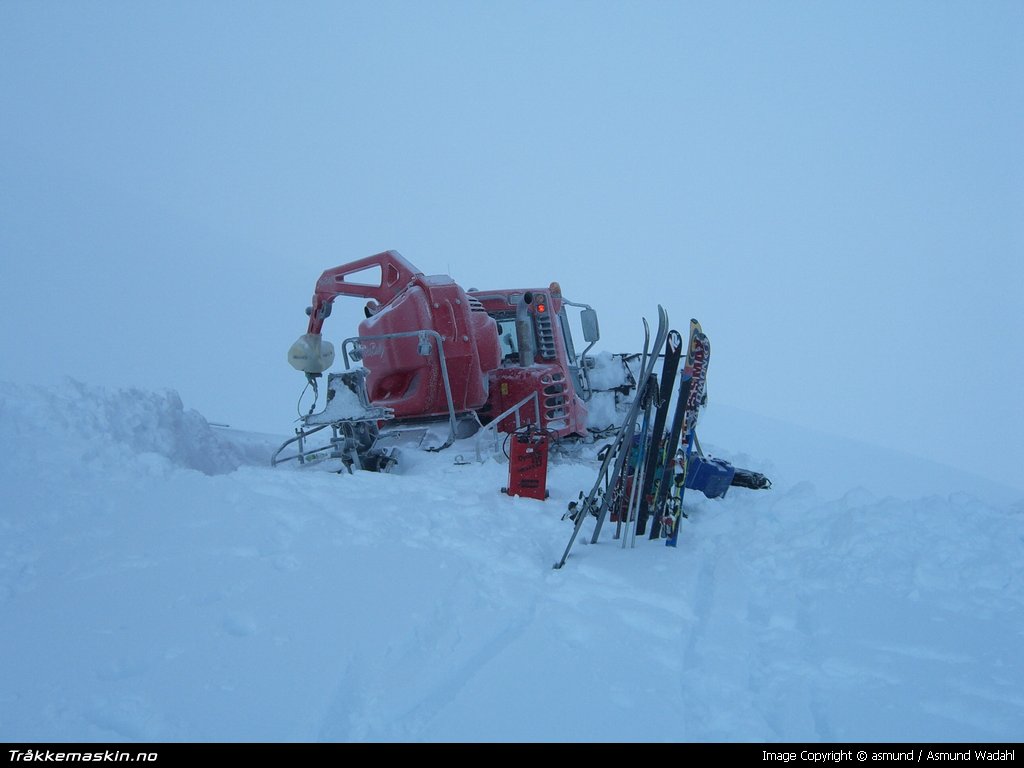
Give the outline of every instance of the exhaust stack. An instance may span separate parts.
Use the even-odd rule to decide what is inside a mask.
[[[519,353],[519,366],[530,366],[535,363],[536,351],[534,324],[529,309],[533,302],[534,297],[532,292],[526,291],[517,303],[515,323]]]

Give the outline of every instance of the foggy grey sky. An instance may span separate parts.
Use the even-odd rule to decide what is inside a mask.
[[[288,433],[303,380],[284,360],[288,345],[305,329],[304,309],[321,270],[392,247],[429,274],[449,271],[466,287],[542,286],[559,279],[567,296],[598,308],[606,350],[638,349],[642,317],[664,303],[678,329],[697,316],[712,340],[709,398],[763,414],[946,461],[1022,487],[1022,289],[1024,285],[1024,4],[1008,3],[539,3],[33,3],[0,1],[0,225],[1,379],[52,381],[66,374],[94,383],[176,389],[209,419],[258,430]],[[337,341],[354,333],[361,302],[339,303],[324,332]]]

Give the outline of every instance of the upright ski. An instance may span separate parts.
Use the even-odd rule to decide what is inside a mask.
[[[682,502],[686,484],[686,474],[695,439],[695,430],[700,408],[706,400],[706,391],[707,371],[710,355],[710,343],[707,337],[701,330],[696,320],[691,320],[691,345],[688,351],[687,366],[690,370],[692,378],[683,416],[684,444],[683,455],[678,461],[682,476],[676,475],[674,485],[678,492],[678,501],[674,501],[663,521],[666,531],[666,545],[675,547],[677,543],[680,517],[683,515]]]
[[[648,437],[652,410],[654,410],[655,398],[658,389],[656,377],[652,374],[645,389],[645,397],[642,406],[644,410],[642,425],[634,456],[631,461],[632,466],[631,491],[625,517],[626,524],[622,544],[624,548],[629,541],[630,546],[635,546],[637,512],[640,505],[640,479],[644,475],[647,463],[650,459],[648,451],[650,443]]]
[[[681,374],[679,391],[671,425],[661,456],[660,481],[657,485],[651,511],[652,518],[650,539],[658,539],[662,534],[661,530],[663,514],[672,487],[673,471],[676,461],[676,453],[684,433],[684,422],[693,382],[693,360],[698,334],[702,333],[699,322],[695,319],[691,319],[690,324],[685,366]]]
[[[653,501],[653,491],[664,464],[662,460],[662,451],[666,441],[665,425],[670,407],[674,385],[682,354],[682,336],[677,330],[671,330],[667,337],[665,358],[656,413],[651,433],[649,452],[640,492],[640,505],[636,523],[636,534],[643,536],[646,532],[647,522]]]
[[[689,371],[684,370],[680,377],[680,381],[677,404],[669,434],[665,442],[662,461],[661,478],[656,490],[654,503],[651,508],[651,524],[650,539],[657,539],[661,536],[663,518],[667,516],[666,507],[672,489],[673,475],[673,468],[676,464],[677,454],[685,413],[693,378]]]

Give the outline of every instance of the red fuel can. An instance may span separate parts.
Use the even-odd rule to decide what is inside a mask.
[[[511,496],[520,496],[543,500],[547,497],[546,480],[549,449],[549,434],[541,430],[526,428],[510,435],[509,466],[509,474],[508,487],[501,490]]]

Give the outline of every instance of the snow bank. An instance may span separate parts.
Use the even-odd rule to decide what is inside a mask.
[[[969,486],[903,498],[870,486],[870,473],[854,467],[817,488],[786,451],[769,457],[779,472],[772,492],[733,490],[721,502],[690,496],[677,551],[642,539],[625,552],[607,536],[596,546],[576,545],[564,570],[551,570],[571,531],[560,518],[568,500],[592,484],[596,469],[586,455],[554,457],[546,502],[505,497],[507,466],[497,461],[456,465],[456,455],[473,456],[472,441],[438,454],[407,452],[401,474],[335,474],[246,463],[263,449],[212,429],[171,394],[105,391],[73,383],[52,392],[0,386],[0,434],[8,457],[0,469],[0,740],[336,740],[419,741],[446,740],[1014,740],[1024,731],[1024,670],[1018,656],[1024,633],[1024,583],[1019,570],[1024,504],[981,501]],[[806,452],[857,462],[831,439],[820,437]],[[742,426],[720,417],[708,445]],[[772,445],[799,443],[775,424]],[[755,470],[768,463],[751,448]]]
[[[136,389],[112,390],[92,386],[67,378],[60,386],[33,388],[0,382],[0,440],[31,460],[39,460],[54,453],[58,444],[65,459],[81,461],[130,461],[139,454],[150,454],[164,458],[172,466],[193,469],[212,475],[233,471],[243,464],[270,461],[263,447],[241,440],[234,441],[214,428],[195,410],[186,410],[178,394],[172,390],[156,393]]]

